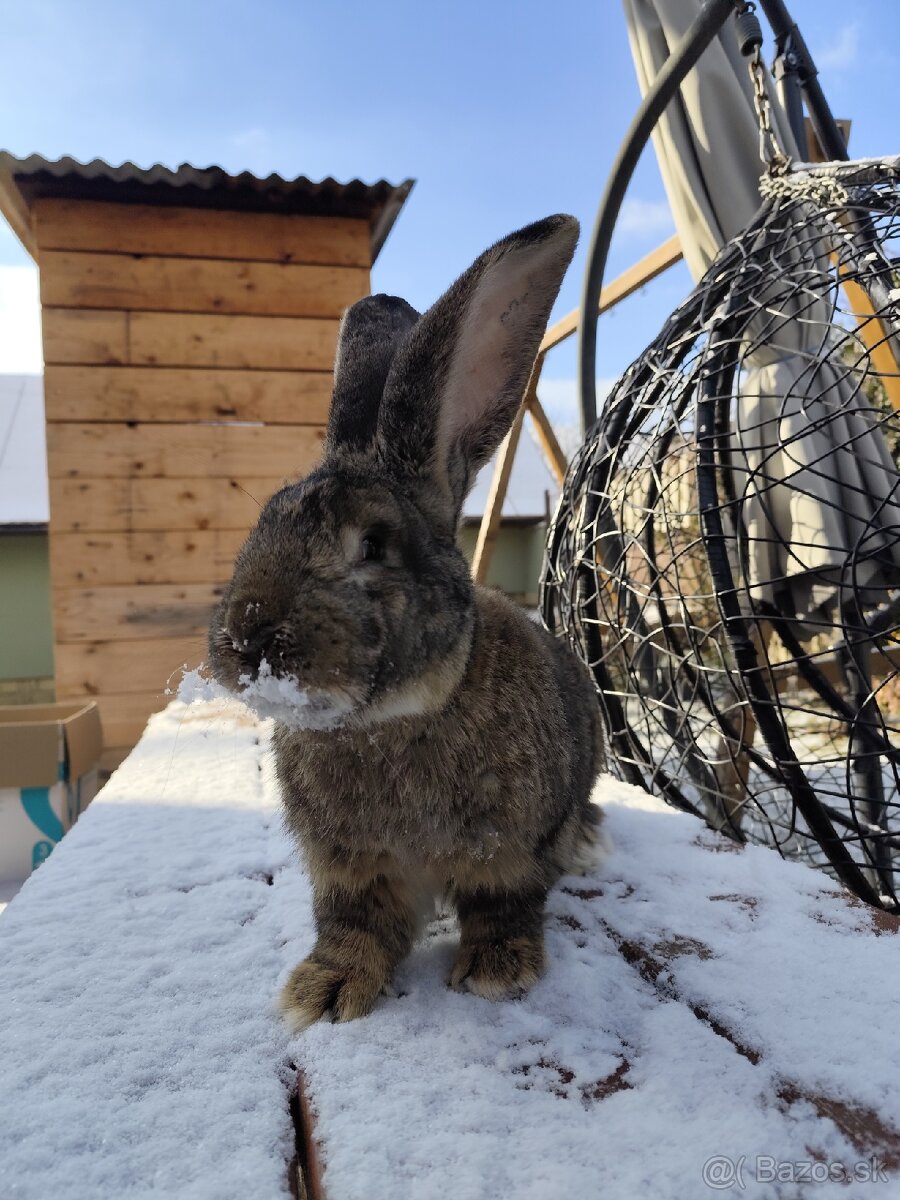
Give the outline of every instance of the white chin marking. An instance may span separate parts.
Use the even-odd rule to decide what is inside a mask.
[[[428,689],[421,683],[417,682],[403,686],[367,707],[360,715],[364,724],[376,724],[403,717],[423,715],[430,710]]]

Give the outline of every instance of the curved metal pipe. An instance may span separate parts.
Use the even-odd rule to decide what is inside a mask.
[[[702,11],[676,46],[645,96],[632,123],[612,168],[598,212],[592,236],[588,267],[582,292],[579,343],[579,371],[583,434],[595,423],[597,414],[595,369],[598,305],[612,236],[622,202],[635,168],[657,122],[684,79],[734,10],[734,0],[708,0]]]

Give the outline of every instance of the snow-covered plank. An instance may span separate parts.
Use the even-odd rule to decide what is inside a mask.
[[[0,1195],[6,1200],[41,1200],[55,1194],[71,1200],[110,1200],[151,1195],[194,1200],[287,1196],[287,1162],[294,1151],[288,1102],[294,1074],[285,1037],[272,1010],[272,989],[284,962],[277,905],[270,904],[275,876],[296,873],[274,804],[260,773],[259,732],[253,723],[206,719],[180,708],[155,719],[141,744],[48,861],[36,872],[0,918]]]
[[[609,779],[599,786],[617,848],[594,877],[564,880],[548,902],[548,973],[522,1001],[495,1005],[445,987],[457,933],[449,915],[432,924],[369,1019],[345,1025],[320,1024],[289,1040],[273,1009],[277,987],[313,943],[310,889],[280,826],[264,728],[210,706],[172,706],[153,720],[138,749],[0,919],[0,1060],[0,1196],[23,1200],[61,1193],[74,1200],[157,1195],[176,1197],[286,1197],[295,1142],[288,1104],[299,1067],[324,1200],[580,1196],[668,1198],[705,1194],[703,1164],[718,1155],[745,1162],[743,1181],[719,1194],[773,1196],[749,1171],[758,1154],[786,1163],[818,1159],[850,1166],[874,1154],[896,1171],[891,1147],[898,1120],[897,1085],[890,1075],[900,968],[891,927],[844,901],[824,877],[761,849],[730,853],[695,821]],[[843,1183],[817,1184],[820,1197],[847,1196]],[[54,1095],[52,1131],[47,1132],[48,1093]]]
[[[610,826],[621,851],[611,863],[602,894],[591,899],[590,914],[658,991],[682,1001],[750,1058],[765,1062],[774,1073],[779,1097],[806,1101],[839,1124],[860,1152],[873,1154],[894,1169],[900,1168],[900,1090],[895,1055],[878,1049],[895,1046],[900,1017],[900,919],[851,900],[826,876],[795,862],[785,862],[766,847],[737,845],[650,803],[641,821],[635,821],[632,796],[630,806],[610,805]]]

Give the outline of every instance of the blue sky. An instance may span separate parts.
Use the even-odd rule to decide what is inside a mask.
[[[426,307],[479,251],[503,233],[548,213],[565,209],[580,218],[586,231],[555,311],[557,317],[577,305],[587,238],[605,177],[639,98],[619,1],[502,4],[471,0],[370,3],[258,0],[255,4],[200,0],[129,5],[101,0],[0,0],[5,53],[0,85],[0,144],[13,152],[177,165],[181,161],[310,177],[418,179],[376,266],[372,285]],[[793,0],[791,7],[820,66],[822,82],[837,114],[854,118],[851,152],[856,156],[899,152],[896,90],[900,53],[900,5],[894,0]],[[35,279],[27,257],[5,227],[0,232],[0,371],[40,369]],[[686,271],[679,266],[601,322],[598,373],[613,377],[637,354],[690,286]],[[652,152],[647,152],[632,186],[611,258],[610,273],[623,269],[673,232]],[[575,341],[551,355],[546,368],[548,404],[562,416],[574,397]]]

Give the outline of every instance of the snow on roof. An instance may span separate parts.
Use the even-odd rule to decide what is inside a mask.
[[[287,1163],[294,1151],[287,1099],[297,1063],[303,1070],[328,1200],[401,1200],[625,1196],[675,1200],[704,1193],[703,1163],[717,1155],[742,1162],[751,1195],[769,1195],[749,1175],[756,1158],[852,1164],[875,1154],[897,1178],[900,1089],[894,1054],[900,991],[898,940],[865,909],[851,907],[828,878],[760,847],[738,848],[637,790],[605,778],[598,787],[616,848],[596,877],[567,880],[550,895],[547,925],[549,969],[522,1001],[494,1004],[445,987],[457,931],[449,918],[434,923],[397,975],[396,992],[362,1022],[317,1026],[290,1040],[274,1012],[273,999],[292,965],[312,947],[310,891],[280,824],[266,728],[212,706],[174,704],[157,716],[126,763],[0,918],[0,1195],[11,1200],[120,1200],[157,1195],[172,1200],[271,1200],[288,1195]],[[823,1183],[815,1195],[844,1197],[846,1185]]]
[[[49,505],[42,377],[38,375],[0,375],[0,525],[46,525],[49,520]]]
[[[519,440],[502,512],[503,518],[544,519],[548,504],[552,513],[559,494],[559,486],[535,437],[529,417],[524,423],[523,433]],[[478,520],[485,512],[496,456],[479,473],[474,488],[463,505],[463,520]]]

